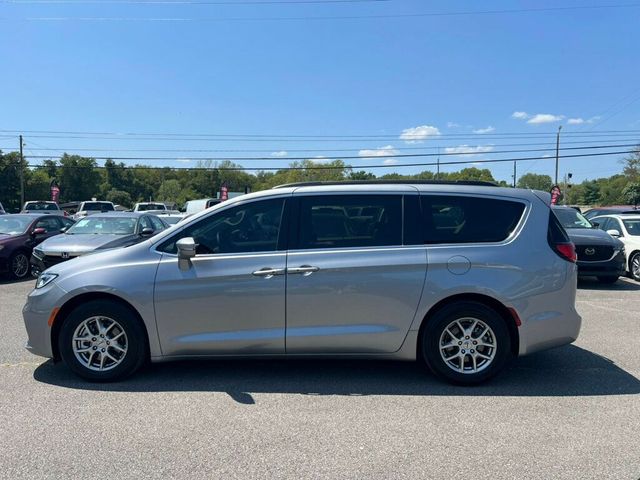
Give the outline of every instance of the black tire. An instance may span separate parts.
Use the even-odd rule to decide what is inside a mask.
[[[18,251],[12,255],[9,259],[9,274],[12,279],[22,280],[28,277],[31,269],[30,263],[30,259],[26,253],[22,251]],[[23,264],[26,260],[26,270],[24,270]],[[17,265],[21,265],[22,269],[18,270]]]
[[[597,278],[600,283],[607,284],[613,284],[617,282],[619,277],[617,276],[598,276]]]
[[[121,380],[131,375],[139,369],[146,360],[148,348],[144,328],[134,312],[124,305],[116,302],[105,300],[94,300],[83,304],[74,309],[65,320],[60,332],[58,340],[59,352],[64,362],[75,374],[89,381],[102,382]],[[95,371],[84,365],[76,356],[73,350],[74,343],[73,339],[74,333],[78,326],[87,319],[95,316],[105,317],[115,320],[122,328],[126,335],[127,349],[117,365],[110,370],[102,371]]]
[[[639,263],[640,261],[640,252],[636,252],[630,257],[629,264],[629,270],[631,278],[632,278],[637,281],[640,282],[640,270],[635,273],[634,272],[634,262],[638,261]]]
[[[421,344],[422,356],[430,370],[437,376],[451,383],[462,385],[475,385],[486,381],[494,376],[502,370],[511,356],[511,341],[507,326],[501,315],[491,308],[483,304],[471,301],[465,301],[446,306],[429,319],[427,324],[422,333]],[[446,329],[453,321],[465,318],[471,318],[479,320],[485,324],[493,331],[495,344],[495,351],[490,363],[482,369],[476,373],[464,373],[456,371],[445,362],[440,353],[440,339]],[[463,362],[471,361],[469,356]],[[463,370],[466,364],[462,363]],[[474,330],[478,336],[478,330]],[[459,349],[458,353],[463,350]]]

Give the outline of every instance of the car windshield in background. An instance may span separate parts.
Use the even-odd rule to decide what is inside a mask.
[[[53,203],[30,203],[25,206],[25,210],[30,211],[58,211],[59,209],[57,205]]]
[[[634,236],[640,236],[640,219],[635,219],[631,220],[623,220],[623,222],[627,231],[629,235]]]
[[[560,222],[565,229],[590,229],[594,226],[580,213],[573,209],[565,208],[560,208],[552,210]]]
[[[133,218],[101,217],[92,216],[79,221],[69,229],[66,233],[75,235],[82,234],[101,234],[124,235],[130,235],[134,233],[137,219]]]
[[[139,205],[137,210],[139,211],[160,210],[165,210],[165,205],[161,204],[142,204],[144,205]]]
[[[103,211],[101,212],[109,211],[113,211],[114,209],[113,205],[108,203],[94,202],[86,202],[84,205],[84,210],[87,211]]]
[[[25,216],[13,215],[8,215],[0,217],[0,234],[15,235],[19,235],[24,233],[33,219]]]

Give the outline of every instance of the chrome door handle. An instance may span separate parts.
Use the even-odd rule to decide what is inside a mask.
[[[252,271],[252,275],[266,278],[270,278],[276,275],[282,275],[285,273],[285,269],[276,269],[268,267],[266,267],[253,272]]]
[[[305,276],[307,276],[311,274],[320,270],[320,268],[316,266],[304,265],[303,265],[299,267],[287,268],[287,273],[294,274],[302,274]]]

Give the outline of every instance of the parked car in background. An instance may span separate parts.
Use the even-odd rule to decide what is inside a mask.
[[[624,275],[626,270],[625,247],[622,242],[596,227],[578,211],[573,208],[557,206],[552,209],[574,244],[576,249],[578,270],[578,276],[594,276],[602,283],[615,283],[620,276]]]
[[[170,226],[178,223],[186,218],[186,214],[181,212],[177,210],[152,210],[146,212],[157,216]]]
[[[21,213],[40,213],[45,214],[66,215],[66,213],[62,211],[56,202],[50,201],[27,201],[24,205],[22,209]]]
[[[80,219],[89,215],[94,215],[94,214],[111,212],[116,211],[113,202],[103,201],[85,201],[80,204],[76,212],[72,217],[76,220]]]
[[[135,204],[132,211],[136,212],[141,211],[148,211],[152,210],[155,211],[160,211],[160,210],[164,211],[168,209],[164,203],[156,202],[141,202]]]
[[[206,198],[204,199],[200,199],[187,201],[184,208],[186,215],[188,216],[202,211],[220,203],[221,203],[221,200],[216,198]]]
[[[574,307],[577,272],[574,247],[549,206],[549,193],[472,184],[381,183],[294,185],[246,195],[219,204],[135,246],[87,256],[49,268],[38,280],[23,310],[30,352],[63,360],[76,374],[94,381],[114,380],[134,373],[144,362],[214,356],[359,357],[422,360],[439,376],[457,384],[475,384],[489,379],[503,368],[511,357],[574,342],[582,321]]]
[[[611,215],[601,216],[593,218],[593,222],[598,223],[598,228],[605,231],[612,236],[618,239],[625,245],[626,257],[626,270],[634,280],[640,281],[640,214],[634,215],[628,215]]]
[[[0,272],[5,273],[16,279],[21,279],[27,277],[30,271],[29,259],[35,246],[48,238],[59,234],[61,229],[71,226],[75,222],[59,215],[42,214],[16,214],[0,216]]]
[[[586,218],[590,220],[595,217],[598,216],[614,214],[640,214],[640,210],[633,206],[629,205],[630,206],[616,206],[596,207],[586,210],[583,214]]]
[[[103,250],[129,246],[140,242],[151,237],[169,226],[156,216],[138,212],[123,212],[92,215],[82,219],[63,233],[44,242],[34,249],[31,258],[31,263],[34,273],[39,273],[54,265],[99,250]]]

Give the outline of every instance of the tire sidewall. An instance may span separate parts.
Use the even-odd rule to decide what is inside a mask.
[[[631,278],[635,280],[640,282],[640,276],[638,276],[634,275],[633,270],[633,262],[636,258],[640,258],[640,252],[635,252],[631,257],[629,261],[629,271]]]
[[[30,260],[28,255],[24,251],[20,251],[15,253],[10,257],[9,262],[9,272],[10,276],[14,279],[22,280],[28,277],[31,270]],[[25,257],[28,265],[26,273],[22,276],[18,276],[14,273],[13,266],[14,260],[20,255],[26,256]]]
[[[484,304],[473,302],[461,302],[446,306],[429,319],[424,329],[421,343],[422,347],[422,357],[434,374],[452,383],[462,385],[473,385],[481,383],[491,378],[501,371],[512,355],[510,335],[505,321],[499,313]],[[439,347],[440,337],[445,328],[453,321],[465,317],[477,318],[489,326],[494,332],[496,343],[496,354],[491,364],[485,369],[475,374],[465,374],[455,371],[449,367],[441,357]]]
[[[74,373],[90,381],[111,381],[123,379],[135,372],[143,363],[147,355],[146,337],[140,322],[134,313],[125,306],[112,301],[96,300],[82,304],[73,310],[64,321],[58,339],[59,352],[64,362]],[[88,369],[77,359],[73,351],[72,342],[73,335],[77,327],[85,320],[94,316],[105,316],[117,321],[123,328],[127,336],[127,352],[123,361],[113,369],[101,372]]]

